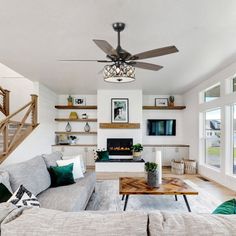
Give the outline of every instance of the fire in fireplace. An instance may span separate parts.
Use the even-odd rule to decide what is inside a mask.
[[[131,147],[133,144],[133,139],[127,138],[118,139],[116,138],[110,138],[112,139],[107,139],[107,149],[109,153],[109,155],[129,156],[132,155]]]

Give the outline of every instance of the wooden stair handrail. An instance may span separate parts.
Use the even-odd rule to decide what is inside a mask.
[[[3,149],[2,154],[0,151],[0,163],[7,158],[7,157],[32,131],[32,130],[38,126],[38,115],[37,111],[38,107],[38,96],[36,95],[31,95],[31,101],[10,115],[9,115],[0,122],[0,131],[3,135]],[[28,108],[21,121],[16,121],[12,120],[12,118],[21,112],[26,109],[27,108]],[[9,126],[10,124],[14,124],[16,125],[15,132],[13,135],[9,135]],[[26,123],[27,119],[31,113],[31,122]],[[23,129],[25,125],[26,127],[27,128]]]
[[[7,90],[2,88],[1,86],[0,88],[0,96],[4,97],[3,98],[2,104],[0,104],[0,110],[4,115],[8,116],[10,111],[9,110],[10,107],[9,102],[9,95],[10,91]]]

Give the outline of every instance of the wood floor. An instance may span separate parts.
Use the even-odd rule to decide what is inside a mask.
[[[176,177],[180,178],[184,180],[191,180],[198,187],[210,193],[218,200],[221,202],[225,201],[232,198],[236,198],[236,192],[233,191],[213,181],[203,178],[199,175],[175,175],[171,174],[170,169],[171,168],[163,168],[163,175],[167,177],[169,176],[172,177]],[[133,176],[138,177],[142,177],[145,175],[141,173],[109,173],[105,172],[107,173],[97,173],[97,180],[108,180],[117,179],[120,177],[131,177]]]

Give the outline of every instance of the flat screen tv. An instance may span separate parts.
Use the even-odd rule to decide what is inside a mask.
[[[176,120],[172,119],[148,119],[147,122],[147,135],[152,136],[175,136],[176,134]]]

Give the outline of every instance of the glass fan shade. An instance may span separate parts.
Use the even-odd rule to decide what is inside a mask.
[[[106,82],[117,83],[126,83],[135,81],[135,68],[132,66],[125,63],[117,63],[110,65],[106,65],[104,68],[103,75],[104,73],[104,79]]]

